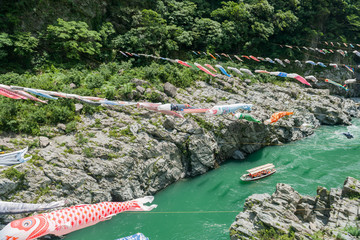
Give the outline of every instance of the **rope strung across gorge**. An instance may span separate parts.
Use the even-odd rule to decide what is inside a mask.
[[[329,59],[324,58],[324,57],[311,54],[311,53],[309,50],[308,52],[304,52],[305,55],[310,56],[316,59],[316,60],[320,60],[323,62],[321,63],[328,64],[328,65],[334,62],[329,62]],[[359,66],[357,65],[345,64],[351,67],[356,68]],[[225,62],[221,60],[223,59],[217,59],[216,61],[220,63],[224,63]],[[304,60],[303,60],[299,62],[306,64],[306,61]],[[332,67],[326,66],[328,67],[323,69],[332,69]],[[241,63],[247,66],[244,62],[238,62]],[[341,66],[344,64],[336,63]],[[262,63],[267,63],[266,61],[262,61]],[[202,55],[201,55],[200,57],[206,57]],[[238,53],[238,55],[242,55],[240,54]],[[235,54],[231,54],[229,55],[233,55]],[[254,60],[250,60],[248,61],[252,61]],[[279,65],[275,65],[273,66],[277,66]],[[226,59],[225,56],[224,59]],[[290,61],[295,61],[293,60],[292,60]],[[196,55],[195,57],[197,57]],[[236,62],[235,60],[234,62]],[[198,57],[199,59],[199,56]]]
[[[272,42],[268,43],[274,45],[279,46],[283,49],[287,48],[296,50],[301,51],[305,50],[308,51],[313,51],[309,49],[311,48],[315,48],[310,46],[305,46],[289,44],[281,44]],[[336,46],[337,45],[331,46],[327,45],[326,47],[320,47],[318,48],[322,48],[318,50],[324,50],[322,49],[328,50],[337,50],[352,51],[358,49],[358,45],[357,47],[355,44],[354,48],[349,47],[351,46],[346,47]],[[304,47],[308,48],[309,50],[304,49]],[[356,46],[357,48],[355,48]],[[327,54],[329,54],[328,52]],[[319,53],[320,55],[320,52]]]
[[[221,141],[221,143],[233,144],[248,145],[256,145],[275,146],[290,146],[294,145],[298,146],[301,145],[305,146],[309,146],[309,144],[293,143],[275,143],[263,142],[265,143],[257,142],[252,143],[246,142],[227,141]],[[328,146],[335,147],[333,146],[340,147],[353,147],[360,146],[360,143],[356,144],[313,144],[316,146]]]
[[[224,213],[238,213],[241,211],[237,210],[230,211],[222,210],[218,210],[220,211],[213,210],[215,211],[167,211],[157,212],[153,211],[147,212],[128,212],[126,213],[138,214],[136,213],[143,214],[205,214]],[[334,208],[312,208],[314,209],[308,208],[310,209],[296,209],[295,213],[296,212],[301,211],[307,211],[311,210],[312,211],[321,211],[334,210]],[[263,209],[262,212],[271,212],[275,210],[269,209]]]

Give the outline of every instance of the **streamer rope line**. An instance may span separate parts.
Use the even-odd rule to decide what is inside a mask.
[[[324,64],[329,64],[334,62],[329,62],[329,60],[315,55],[313,55],[309,52],[305,52],[304,54],[312,57],[318,60],[322,60]],[[355,68],[358,66],[356,65],[345,64],[351,67]],[[223,61],[217,61],[220,63],[226,63]],[[307,61],[299,61],[302,63],[306,64],[305,62]],[[263,61],[260,63],[267,63],[269,62]],[[202,56],[199,58],[203,58],[206,56]],[[231,54],[229,55],[233,55],[235,54]],[[342,66],[341,64],[338,65]],[[226,59],[225,56],[224,59]],[[242,54],[237,54],[240,55]],[[249,59],[248,61],[250,61]],[[251,61],[253,61],[252,59]],[[292,61],[294,61],[293,59]],[[243,63],[242,61],[241,63]],[[277,64],[276,66],[278,66]],[[331,67],[330,68],[331,70]]]
[[[167,211],[155,212],[157,211],[144,212],[138,211],[140,212],[126,212],[129,213],[150,214],[205,214],[224,213],[239,213],[243,211],[239,210],[232,210],[228,211],[224,210],[217,210],[213,211]],[[296,209],[295,212],[302,211],[319,211],[336,210],[333,208],[309,208],[307,209]],[[271,212],[276,210],[268,209],[263,209],[260,211],[265,212]]]

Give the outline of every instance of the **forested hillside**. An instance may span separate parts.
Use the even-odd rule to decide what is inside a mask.
[[[2,70],[13,69],[19,71],[25,69],[39,68],[49,64],[67,64],[72,67],[74,63],[91,63],[91,66],[116,59],[118,54],[116,49],[125,49],[130,52],[158,54],[169,57],[178,57],[185,54],[190,50],[227,52],[236,53],[244,51],[253,54],[273,55],[292,54],[289,49],[285,54],[278,44],[288,44],[304,46],[316,46],[319,40],[347,42],[358,42],[360,35],[360,0],[263,0],[221,1],[189,0],[185,1],[165,0],[136,0],[132,1],[98,0],[89,0],[85,1],[73,0],[50,1],[18,0],[16,1],[2,1],[0,12],[0,58]]]
[[[188,60],[194,58],[192,51],[219,52],[289,58],[290,60],[307,58],[305,53],[288,48],[281,48],[280,44],[320,47],[323,41],[346,42],[360,43],[360,1],[340,0],[267,0],[221,1],[190,0],[186,1],[164,0],[134,0],[130,1],[118,0],[62,0],[58,1],[46,0],[19,0],[15,1],[2,1],[0,11],[0,84],[15,85],[92,96],[104,97],[108,99],[159,101],[159,92],[163,91],[163,83],[169,82],[180,88],[188,87],[196,80],[209,80],[209,77],[196,71],[160,61],[143,58],[125,58],[119,51],[154,54],[158,56]],[[41,130],[41,126],[60,123],[69,124],[69,131],[74,128],[79,118],[74,110],[75,100],[48,101],[50,103],[39,108],[37,103],[26,101],[17,101],[1,97],[0,102],[0,130],[5,131],[35,134],[45,134],[47,130]],[[130,81],[135,78],[143,79],[149,82],[147,88],[158,91],[148,91],[144,94],[134,94],[135,84]],[[80,114],[97,111],[102,108],[86,105]],[[256,80],[264,82],[271,81],[276,82],[275,77],[267,76]],[[196,58],[196,62],[203,63],[210,61]],[[231,62],[233,67],[241,66],[241,63]],[[290,71],[300,73],[299,67]],[[224,67],[228,66],[226,62],[222,62]],[[350,56],[346,61],[352,61]]]

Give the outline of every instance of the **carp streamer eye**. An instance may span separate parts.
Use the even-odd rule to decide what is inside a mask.
[[[28,228],[32,226],[33,225],[33,221],[29,219],[24,221],[23,221],[22,225],[24,228]]]

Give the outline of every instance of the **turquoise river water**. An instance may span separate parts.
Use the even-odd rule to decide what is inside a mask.
[[[282,146],[270,146],[250,155],[245,161],[228,161],[216,169],[196,178],[182,180],[170,186],[164,190],[156,194],[154,202],[158,207],[150,212],[129,212],[121,213],[109,220],[98,224],[72,233],[65,237],[66,240],[112,240],[141,232],[152,240],[190,240],[194,239],[211,240],[229,240],[229,228],[236,216],[242,209],[246,198],[255,193],[274,193],[276,183],[286,183],[291,185],[294,189],[302,194],[315,196],[317,186],[324,186],[328,188],[334,188],[341,187],[346,177],[350,176],[360,179],[360,120],[353,120],[353,126],[326,126],[315,130],[315,134],[305,139]],[[267,163],[274,163],[278,172],[271,176],[255,182],[241,182],[239,178],[246,170]],[[354,135],[354,139],[348,139],[340,133],[349,131]]]

